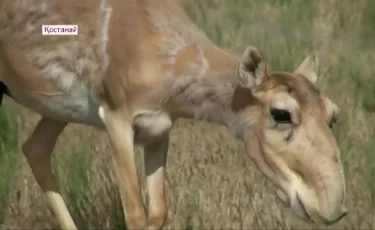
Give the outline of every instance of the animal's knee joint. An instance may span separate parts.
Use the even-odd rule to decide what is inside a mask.
[[[164,134],[169,132],[173,125],[169,115],[160,111],[147,111],[137,115],[134,119],[133,127],[134,127],[136,134],[136,141],[143,143],[149,143],[156,139],[160,138]]]
[[[167,209],[161,208],[163,209],[159,209],[156,211],[154,211],[149,214],[148,223],[147,222],[148,229],[161,229],[164,225],[167,220],[168,214]]]
[[[141,213],[137,213],[131,214],[130,213],[125,217],[126,219],[126,224],[129,229],[144,229],[146,225],[147,221],[147,219],[144,212],[139,212]]]

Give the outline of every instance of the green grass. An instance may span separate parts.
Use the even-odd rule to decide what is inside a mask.
[[[339,121],[333,131],[343,155],[342,157],[347,178],[349,215],[334,228],[341,229],[375,229],[375,194],[375,124],[374,120],[375,102],[375,0],[364,0],[357,2],[346,0],[327,1],[277,0],[183,0],[183,5],[193,20],[216,44],[238,55],[249,45],[259,47],[266,56],[273,70],[293,71],[308,53],[314,50],[320,56],[319,86],[341,109]],[[299,222],[275,199],[272,188],[269,183],[244,154],[242,146],[230,138],[222,129],[206,124],[181,121],[172,132],[170,152],[168,162],[168,203],[170,209],[168,227],[174,229],[220,228],[314,229],[325,227],[308,225]],[[102,163],[111,150],[101,135],[93,134],[92,129],[79,127],[65,130],[63,139],[59,141],[54,157],[55,171],[64,195],[74,219],[80,228],[91,228],[95,227],[125,229],[120,200],[110,164]],[[16,126],[10,115],[1,107],[0,112],[0,202],[7,199],[9,192],[14,195],[18,189],[12,189],[14,170],[19,155],[15,154],[17,146]],[[34,226],[41,220],[30,214],[22,214],[16,218],[17,226],[30,227]],[[38,210],[44,210],[48,206],[39,189],[34,188],[29,191],[34,202],[42,203]],[[58,227],[49,213],[44,219],[43,228]],[[0,208],[0,226],[3,221],[3,213],[8,209]],[[16,202],[10,199],[11,204]]]
[[[0,179],[0,207],[6,207],[8,204],[7,200],[9,193],[13,186],[14,182],[15,171],[17,163],[18,157],[17,153],[18,149],[18,142],[17,125],[16,120],[12,116],[9,111],[7,111],[3,105],[0,109]],[[4,222],[5,208],[1,208],[0,209],[0,226]]]
[[[65,147],[57,150],[53,157],[54,169],[55,174],[59,181],[59,185],[67,203],[69,211],[70,210],[78,228],[82,229],[93,228],[97,228],[97,226],[103,226],[103,223],[107,222],[106,228],[125,229],[125,224],[122,210],[120,197],[116,187],[101,187],[101,180],[108,181],[109,175],[102,175],[95,172],[94,155],[89,153],[91,151],[85,145],[84,141],[78,137],[73,137]],[[108,197],[103,198],[104,195]]]
[[[87,154],[87,149],[81,145],[79,139],[73,139],[70,145],[63,149],[59,149],[54,155],[53,161],[54,165],[54,171],[56,176],[59,180],[59,185],[62,189],[69,207],[76,215],[76,219],[87,219],[85,215],[89,210],[87,205],[93,198],[91,186],[92,182],[92,155]]]

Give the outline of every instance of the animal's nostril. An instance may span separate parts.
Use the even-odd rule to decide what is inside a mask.
[[[342,210],[341,208],[342,213],[347,214],[348,210],[345,205],[344,207],[343,205]]]
[[[347,210],[343,210],[343,211],[336,219],[329,221],[330,220],[326,220],[323,222],[327,225],[330,225],[335,223],[341,220],[342,218],[346,216],[347,212]]]
[[[346,211],[342,213],[337,219],[332,222],[334,223],[340,221],[341,219],[347,215],[347,211]]]
[[[333,161],[336,163],[340,162],[339,161],[339,157],[337,156],[333,156]]]

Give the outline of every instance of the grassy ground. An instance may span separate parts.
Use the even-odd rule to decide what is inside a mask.
[[[372,75],[375,71],[375,0],[353,1],[349,0],[311,1],[289,0],[238,0],[234,1],[218,0],[184,0],[183,4],[192,18],[215,43],[239,55],[248,44],[258,47],[266,54],[274,70],[292,71],[312,49],[316,50],[321,60],[319,86],[342,108],[339,122],[334,131],[343,154],[348,186],[348,202],[349,214],[343,221],[330,228],[345,229],[375,229],[375,125],[374,121],[375,101],[375,79]],[[233,140],[223,128],[204,123],[184,120],[178,122],[172,133],[168,163],[169,220],[166,229],[232,228],[291,229],[302,228],[313,229],[325,227],[308,225],[296,220],[287,208],[283,207],[274,195],[274,188],[260,173],[246,155],[242,145]],[[111,169],[110,149],[105,136],[91,128],[72,124],[64,132],[58,142],[54,158],[55,170],[74,219],[80,228],[124,228],[119,198]],[[13,123],[10,114],[0,109],[0,226],[11,228],[52,228],[58,226],[41,191],[30,174],[30,170],[19,150],[17,143],[17,134],[22,141],[30,134],[39,117],[34,113],[7,100],[7,111],[16,109],[18,128]],[[137,160],[141,161],[142,155],[140,151]]]

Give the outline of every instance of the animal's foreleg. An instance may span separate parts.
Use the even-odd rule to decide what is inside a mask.
[[[156,141],[149,144],[145,146],[144,153],[144,158],[145,168],[147,179],[148,203],[148,216],[147,229],[161,229],[164,225],[167,219],[168,211],[166,201],[165,181],[166,165],[166,159],[168,150],[169,140],[169,132]]]
[[[27,159],[37,182],[44,192],[47,197],[58,220],[62,229],[77,229],[61,195],[55,178],[52,172],[51,163],[51,155],[58,137],[68,123],[53,120],[46,118],[42,118],[29,138],[23,145],[22,150]]]
[[[118,182],[124,210],[126,223],[128,229],[144,229],[146,225],[146,218],[144,206],[142,200],[141,192],[134,157],[133,138],[134,136],[132,126],[131,119],[126,119],[127,116],[125,112],[106,110],[101,107],[99,113],[106,127],[110,142],[113,148],[117,181]]]

